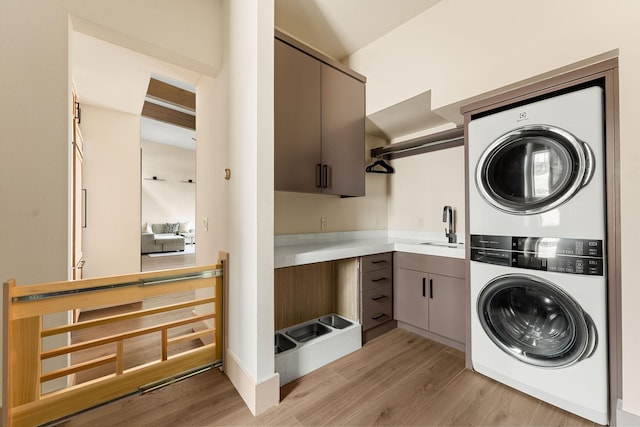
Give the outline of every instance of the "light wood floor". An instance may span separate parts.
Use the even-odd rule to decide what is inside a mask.
[[[150,257],[147,255],[141,255],[141,272],[145,272],[178,268],[195,266],[195,253],[189,253],[187,254],[182,254],[158,257]]]
[[[396,329],[368,343],[361,349],[281,388],[281,403],[258,417],[253,417],[227,378],[215,369],[142,396],[129,397],[82,414],[64,423],[65,426],[118,426],[122,425],[141,426],[317,426],[324,425],[373,426],[450,426],[457,425],[494,426],[594,426],[590,422],[516,391],[483,376],[464,369],[464,354],[401,329]]]

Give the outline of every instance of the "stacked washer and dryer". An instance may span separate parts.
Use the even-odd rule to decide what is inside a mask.
[[[471,316],[471,355],[474,370],[554,405],[600,424],[608,424],[607,304],[604,127],[603,89],[597,85],[557,95],[472,119],[468,125],[469,193]]]

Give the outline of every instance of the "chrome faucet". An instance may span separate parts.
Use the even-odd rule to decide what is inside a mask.
[[[448,222],[448,228],[449,229],[445,228],[445,235],[448,239],[448,243],[456,243],[456,235],[453,229],[454,225],[453,226],[454,220],[454,212],[452,206],[444,206],[443,211],[443,222]]]

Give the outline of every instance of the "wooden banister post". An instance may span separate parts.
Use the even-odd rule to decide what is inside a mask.
[[[215,278],[215,344],[216,352],[215,359],[222,359],[223,349],[223,280],[226,273],[225,268],[226,266],[224,262],[222,265],[223,271],[223,276],[219,276]]]
[[[13,403],[10,390],[11,376],[9,357],[9,352],[11,336],[11,306],[12,290],[16,285],[15,280],[9,280],[3,284],[3,301],[2,322],[3,326],[2,335],[2,419],[2,425],[8,427],[12,425],[11,418]]]

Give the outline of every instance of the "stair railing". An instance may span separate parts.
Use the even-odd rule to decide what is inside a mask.
[[[82,280],[18,286],[13,279],[3,284],[3,426],[31,426],[51,422],[139,391],[146,385],[218,363],[222,359],[223,264]],[[54,327],[43,327],[43,319],[48,315],[91,307],[120,306],[128,303],[133,310]],[[136,342],[155,343],[152,360],[131,360],[126,350]],[[44,370],[46,360],[64,358],[63,368]],[[54,391],[43,391],[55,381],[61,382],[64,377],[68,386]],[[98,376],[77,384],[74,378],[95,371]],[[192,297],[177,302],[163,296],[185,294]],[[71,337],[86,333],[92,339],[76,342]],[[145,306],[149,298],[155,301],[170,301],[163,305]]]

